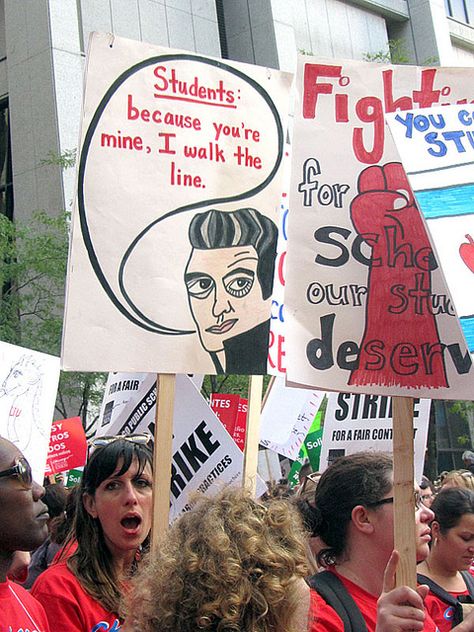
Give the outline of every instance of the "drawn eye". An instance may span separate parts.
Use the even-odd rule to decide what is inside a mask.
[[[187,281],[186,283],[188,294],[193,297],[199,299],[204,299],[208,297],[214,288],[214,281],[210,276],[203,275],[203,276]]]
[[[225,282],[225,287],[227,292],[232,296],[237,298],[241,298],[245,296],[249,293],[252,288],[254,281],[254,276],[240,275]]]

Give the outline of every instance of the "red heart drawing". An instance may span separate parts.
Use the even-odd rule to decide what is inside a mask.
[[[462,243],[459,248],[459,252],[462,259],[468,268],[474,273],[474,240],[469,234],[465,235],[465,236],[469,243]]]

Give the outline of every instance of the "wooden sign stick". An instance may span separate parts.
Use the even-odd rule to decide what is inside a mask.
[[[254,495],[256,490],[256,480],[258,460],[258,449],[260,438],[260,420],[261,406],[263,387],[263,376],[259,375],[252,375],[249,380],[249,393],[248,408],[246,424],[246,438],[245,442],[242,486],[250,490]]]
[[[151,550],[156,551],[160,539],[167,531],[169,522],[170,500],[170,489],[172,453],[173,418],[176,378],[176,374],[158,374],[157,379],[157,400],[155,417],[154,450],[154,475],[153,498],[153,516]]]
[[[394,532],[395,548],[400,554],[400,561],[396,576],[396,586],[407,585],[416,589],[416,538],[415,515],[414,486],[414,434],[413,421],[414,403],[412,397],[394,397],[392,398],[393,414],[393,450],[394,472]]]

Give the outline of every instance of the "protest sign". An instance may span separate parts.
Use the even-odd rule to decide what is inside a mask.
[[[59,377],[59,358],[3,342],[0,342],[0,435],[14,443],[23,453],[30,463],[34,477],[40,484],[43,480]]]
[[[384,113],[473,99],[474,69],[424,68],[385,65],[351,61],[323,61],[302,55],[299,61],[296,83],[297,97],[293,138],[285,302],[287,380],[330,390],[437,398],[471,399],[473,383],[472,361],[461,334],[445,283],[434,259],[430,242],[418,210],[409,195],[400,195],[400,190],[407,190],[408,184],[392,139],[385,129]]]
[[[69,471],[67,476],[66,487],[71,488],[80,483],[83,473],[83,469],[73,469]]]
[[[123,408],[138,390],[142,382],[148,374],[146,373],[135,373],[111,372],[108,376],[98,420],[96,427],[101,428],[110,425]],[[105,434],[101,432],[98,434]]]
[[[302,467],[307,460],[313,472],[319,471],[321,449],[322,443],[322,430],[321,426],[322,412],[320,409],[316,415],[312,424],[296,458],[292,465],[288,474],[288,481],[291,488],[299,484],[299,474]]]
[[[53,422],[51,429],[50,442],[48,448],[48,456],[45,471],[45,475],[49,476],[84,466],[87,455],[87,441],[80,417],[76,417]]]
[[[291,459],[295,459],[305,438],[325,395],[324,392],[304,389],[290,388],[286,386],[283,378],[276,378],[269,393],[262,411],[261,422],[260,444]]]
[[[176,390],[174,406],[172,473],[170,482],[171,496],[170,521],[176,519],[182,511],[190,509],[189,496],[192,492],[210,493],[223,485],[241,482],[243,463],[243,454],[237,446],[195,386],[190,378],[185,375],[177,375],[176,380]],[[149,432],[154,436],[156,395],[156,377],[150,374],[142,383],[134,398],[122,410],[106,434],[129,434]],[[258,477],[257,484],[258,496],[267,491],[264,482]]]
[[[232,436],[233,434],[236,422],[240,399],[240,395],[235,394],[211,393],[209,405],[215,414],[224,426],[228,433]]]
[[[282,476],[282,472],[278,455],[276,452],[266,449],[260,449],[258,453],[258,472],[264,481],[271,483],[278,483]]]
[[[87,61],[81,151],[78,169],[78,197],[73,219],[71,256],[69,262],[62,360],[67,369],[128,371],[266,374],[271,297],[277,232],[276,204],[280,194],[284,130],[291,76],[273,69],[214,59],[97,33],[92,35]]]
[[[392,452],[392,401],[390,397],[344,393],[330,393],[324,421],[320,465],[320,471],[324,471],[335,458],[361,451],[370,450]],[[414,433],[415,477],[417,481],[421,481],[423,470],[430,414],[431,400],[425,399],[415,399],[414,410]]]
[[[434,248],[451,296],[471,357],[474,351],[474,210],[473,206],[474,176],[472,170],[474,159],[474,127],[472,107],[464,105],[453,105],[446,107],[429,108],[421,112],[410,111],[387,115],[387,120],[419,207],[425,219]]]
[[[237,394],[232,394],[212,393],[210,399],[210,407],[223,424],[227,431],[232,437],[240,449],[243,451],[245,447],[246,425],[248,400]]]

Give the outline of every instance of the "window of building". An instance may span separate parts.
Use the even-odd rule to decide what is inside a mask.
[[[445,0],[445,5],[447,14],[451,17],[459,21],[464,22],[470,24],[474,24],[474,0]]]
[[[9,219],[13,219],[13,183],[12,172],[11,149],[10,135],[9,114],[8,102],[4,101],[0,103],[0,213],[6,215]]]

